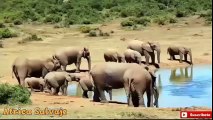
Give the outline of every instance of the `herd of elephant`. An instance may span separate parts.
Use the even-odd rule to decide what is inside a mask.
[[[63,95],[67,95],[68,82],[77,81],[83,90],[82,98],[88,98],[87,91],[94,91],[93,101],[105,103],[108,102],[105,96],[104,91],[108,92],[110,96],[110,100],[112,100],[112,89],[124,88],[126,93],[128,105],[137,107],[140,106],[145,107],[143,95],[146,91],[147,97],[147,107],[151,107],[155,106],[158,107],[158,101],[159,93],[156,84],[156,78],[155,74],[156,70],[149,66],[149,59],[151,56],[152,63],[155,63],[155,50],[157,53],[157,59],[160,64],[160,54],[161,52],[159,43],[149,42],[144,42],[137,40],[133,40],[128,43],[126,51],[122,54],[118,53],[115,49],[110,49],[105,52],[104,55],[105,62],[100,63],[95,65],[91,68],[91,58],[89,49],[85,47],[67,47],[59,49],[53,54],[51,58],[48,58],[44,60],[36,59],[30,59],[22,57],[17,57],[14,61],[12,65],[12,74],[14,74],[19,84],[23,87],[27,87],[26,84],[33,91],[38,90],[42,92],[44,91],[49,93],[53,95],[58,95],[60,90]],[[182,47],[170,46],[167,50],[170,56],[171,61],[175,59],[175,55],[180,55],[180,61],[181,63],[184,55],[184,57],[187,62],[187,54],[189,54],[192,63],[192,56],[190,48]],[[81,57],[87,59],[88,65],[88,71],[82,73],[80,69],[81,61]],[[66,69],[67,65],[70,65],[74,63],[76,66],[75,72],[68,72]],[[145,56],[145,65],[141,64],[142,56]],[[153,99],[154,96],[155,102]]]

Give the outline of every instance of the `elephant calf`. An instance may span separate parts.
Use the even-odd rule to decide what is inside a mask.
[[[75,78],[72,75],[66,72],[59,72],[53,71],[55,72],[50,72],[46,75],[44,79],[47,87],[49,90],[53,90],[51,92],[52,95],[58,95],[60,88],[61,88],[63,95],[67,95],[67,92],[68,82],[70,82]]]
[[[136,63],[141,64],[141,54],[137,51],[129,49],[125,50],[124,54],[126,62],[129,63]]]
[[[118,53],[119,52],[115,49],[108,49],[108,50],[104,52],[104,56],[105,62],[117,62],[122,63],[123,62],[124,64],[125,61],[124,56],[122,54]]]
[[[168,54],[170,55],[170,60],[175,60],[175,58],[176,60],[175,55],[179,55],[180,57],[180,58],[179,62],[182,63],[183,56],[184,54],[184,58],[186,62],[187,60],[187,54],[189,54],[191,62],[190,60],[190,63],[193,64],[192,59],[192,53],[190,48],[182,47],[174,46],[170,46],[169,48],[168,46],[167,53]]]
[[[38,89],[42,92],[43,92],[45,85],[44,79],[42,78],[31,77],[29,78],[25,78],[25,84],[26,84],[31,88],[31,92],[35,91],[34,90],[34,89]]]
[[[75,77],[75,81],[79,82],[79,84],[81,87],[83,91],[82,97],[85,98],[89,98],[88,95],[88,91],[94,91],[94,86],[93,82],[92,77],[88,72],[83,72],[85,73],[70,73],[73,74]],[[108,92],[110,97],[110,100],[112,100],[112,89],[108,88],[110,89],[106,89],[106,92]]]

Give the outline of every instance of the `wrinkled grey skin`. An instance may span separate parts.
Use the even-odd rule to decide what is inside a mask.
[[[94,91],[94,86],[93,82],[92,77],[88,72],[83,72],[79,73],[69,73],[75,77],[75,79],[73,81],[79,82],[79,84],[81,87],[83,91],[82,97],[85,98],[89,98],[88,95],[88,91]],[[106,90],[109,94],[110,98],[111,101],[112,99],[112,89],[108,89]]]
[[[67,92],[68,82],[71,82],[74,78],[73,76],[66,72],[59,72],[53,71],[55,72],[50,72],[46,75],[44,79],[45,81],[45,83],[47,87],[49,90],[50,91],[51,89],[51,94],[54,95],[58,95],[60,89],[61,87],[62,93],[63,95],[67,95]]]
[[[147,94],[148,100],[147,105],[148,107],[153,106],[153,94],[158,92],[154,83],[156,78],[153,72],[149,72],[143,67],[135,63],[116,63],[110,62],[112,63],[104,63],[96,64],[92,69],[90,73],[92,76],[95,85],[94,94],[93,100],[97,102],[101,101],[102,103],[108,102],[104,94],[104,90],[109,88],[116,89],[123,88],[125,89],[128,100],[128,105],[131,106],[133,102],[134,107],[140,106],[144,106],[144,104],[143,95],[145,91]],[[134,94],[137,93],[138,95]],[[159,102],[154,102],[157,103]]]
[[[14,61],[12,65],[12,78],[13,76],[13,72],[19,84],[20,85],[24,87],[25,87],[25,83],[24,81],[26,77],[35,77],[40,78],[40,77],[44,78],[44,77],[48,72],[53,71],[54,71],[60,68],[60,65],[58,61],[50,58],[44,60],[36,59],[30,59],[22,57],[17,57]]]
[[[31,78],[25,78],[25,84],[26,84],[31,88],[31,92],[34,92],[35,90],[36,89],[41,91],[39,92],[43,92],[44,91],[45,83],[43,78],[29,77]]]
[[[133,40],[129,42],[127,46],[128,49],[131,49],[137,51],[142,55],[140,56],[145,56],[146,61],[146,65],[149,65],[149,60],[150,56],[153,64],[155,63],[155,50],[157,53],[157,59],[159,64],[160,62],[160,55],[161,51],[160,49],[160,45],[159,43],[149,42],[145,42],[145,43],[141,41],[137,40]]]
[[[129,63],[134,63],[141,64],[141,60],[142,62],[141,58],[141,54],[137,51],[129,49],[128,49],[126,50],[125,50],[124,54],[126,62]]]
[[[91,66],[91,58],[89,49],[85,47],[84,48],[74,47],[66,47],[61,49],[60,49],[56,51],[56,52],[53,56],[54,59],[57,59],[60,63],[62,67],[62,70],[65,71],[66,71],[66,66],[74,63],[76,66],[77,67],[76,72],[80,72],[81,59],[82,57],[86,59],[87,59],[88,64],[88,68],[90,72]]]
[[[189,55],[191,61],[189,62],[192,64],[193,64],[192,57],[192,53],[190,48],[182,47],[174,46],[170,46],[169,48],[168,46],[167,52],[170,56],[170,60],[175,60],[175,55],[179,55],[180,57],[180,58],[179,62],[182,63],[182,62],[183,56],[186,62],[187,60],[187,55]]]
[[[106,49],[108,50],[104,52],[104,56],[105,62],[114,62],[125,63],[125,59],[123,55],[119,53],[118,52],[116,49]]]

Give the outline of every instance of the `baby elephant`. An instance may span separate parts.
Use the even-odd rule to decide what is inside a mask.
[[[182,47],[174,46],[170,46],[169,48],[168,46],[167,52],[170,56],[170,60],[175,60],[175,55],[179,55],[180,57],[180,58],[179,62],[182,63],[183,55],[186,62],[187,60],[187,53],[189,56],[191,61],[189,62],[192,64],[193,64],[192,59],[192,53],[190,48]]]
[[[91,75],[87,72],[83,72],[79,73],[71,73],[74,77],[75,75],[75,81],[78,82],[79,82],[79,84],[81,87],[83,91],[82,97],[85,98],[89,98],[88,95],[88,91],[94,91],[94,86],[93,81]],[[106,92],[110,93],[109,94],[110,100],[112,100],[112,89],[108,88],[110,89],[106,89]]]
[[[104,52],[104,56],[105,62],[115,62],[124,63],[125,61],[125,60],[123,55],[117,52],[119,50],[113,49],[108,49],[108,50]]]
[[[124,54],[126,62],[129,63],[136,63],[141,64],[141,54],[137,51],[129,49],[125,50]]]
[[[25,84],[26,84],[31,88],[31,92],[32,92],[36,91],[33,89],[41,90],[39,91],[43,92],[45,84],[44,79],[42,78],[31,77],[29,78],[25,78]]]
[[[50,72],[46,75],[44,79],[47,87],[50,91],[51,89],[51,94],[54,95],[58,95],[60,89],[61,87],[62,93],[63,95],[67,95],[67,92],[68,82],[70,82],[75,78],[72,75],[66,72],[61,72],[53,71],[55,72]]]

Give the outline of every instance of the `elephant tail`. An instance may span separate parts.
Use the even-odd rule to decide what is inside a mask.
[[[129,82],[128,86],[129,84],[128,88],[129,87],[128,95],[130,95],[131,89],[134,89],[130,86],[133,86],[131,85],[134,79],[132,78],[130,79],[128,79],[128,84]]]

